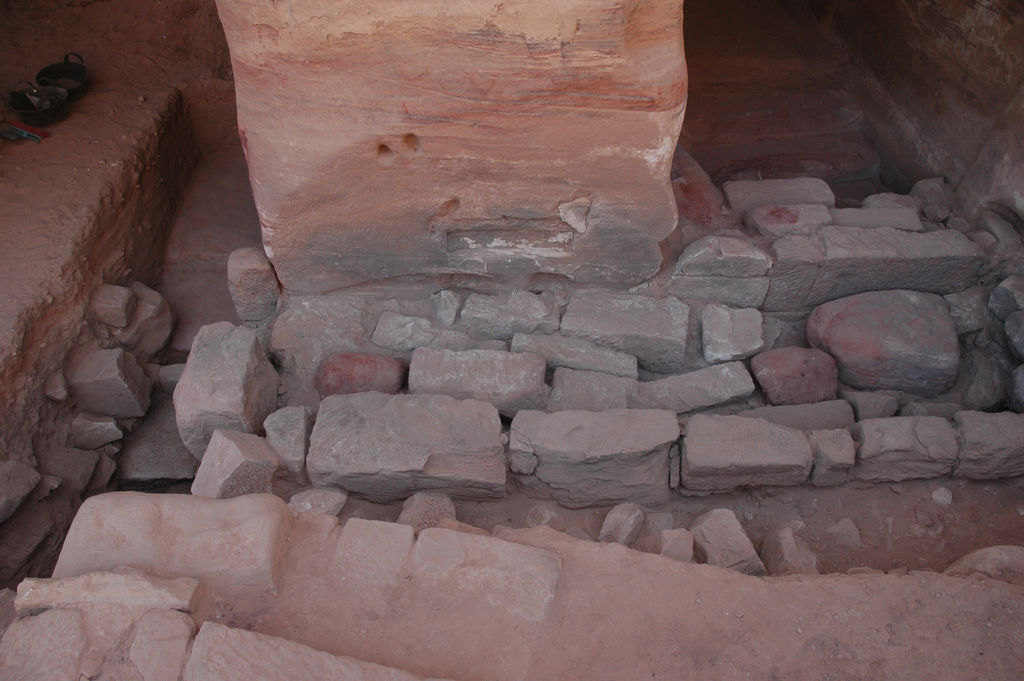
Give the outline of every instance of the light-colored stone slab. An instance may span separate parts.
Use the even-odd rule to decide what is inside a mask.
[[[204,586],[226,596],[249,597],[276,587],[279,559],[293,518],[282,499],[269,495],[249,495],[227,500],[216,500],[184,495],[153,495],[131,492],[116,492],[88,498],[80,508],[69,531],[53,574],[57,578],[69,577],[126,566],[160,577],[193,577],[202,581]]]
[[[307,465],[308,474],[315,485],[325,487],[338,486],[353,494],[377,501],[396,501],[420,490],[431,490],[469,498],[489,498],[503,496],[505,486],[505,464],[500,436],[501,424],[497,410],[491,404],[474,400],[459,400],[443,395],[385,395],[378,392],[328,397],[321,405],[311,437]]]
[[[544,409],[547,403],[549,389],[545,382],[546,362],[542,356],[534,353],[516,353],[497,350],[477,350],[455,351],[418,348],[413,353],[409,371],[409,393],[414,394],[449,395],[457,399],[472,399],[491,403],[503,414],[510,416],[523,409]]]
[[[460,328],[477,337],[507,340],[520,333],[529,334],[533,333],[550,334],[555,332],[559,329],[560,311],[552,294],[537,294],[520,290],[515,290],[507,294],[493,295],[471,294],[463,304],[458,324]]]
[[[690,418],[687,424],[683,444],[682,483],[686,489],[709,491],[725,491],[748,485],[793,485],[803,483],[810,473],[813,462],[813,453],[807,437],[803,432],[769,423],[759,419],[699,414]]]
[[[687,373],[647,382],[639,382],[629,400],[629,407],[639,409],[667,409],[680,414],[722,404],[749,397],[754,392],[754,383],[743,362],[729,362]]]
[[[704,306],[701,312],[702,348],[704,359],[710,363],[726,362],[750,357],[763,349],[764,345],[761,311],[754,309],[738,309],[714,304]]]
[[[203,326],[195,337],[185,370],[174,392],[174,402],[179,432],[186,447],[197,458],[201,458],[215,430],[220,429],[251,433],[260,432],[264,420],[276,407],[279,378],[253,331],[244,327],[237,327],[227,322]]]
[[[212,437],[197,471],[191,489],[192,495],[223,499],[249,494],[268,493],[272,492],[272,478],[279,465],[278,457],[263,438],[252,434],[221,430],[216,430]]]
[[[513,336],[510,348],[512,352],[522,352],[538,354],[544,357],[549,367],[562,367],[573,369],[598,372],[635,379],[638,375],[636,358],[631,355],[598,345],[582,338],[574,338],[558,335],[526,334],[518,333]]]
[[[514,469],[522,473],[517,480],[529,493],[553,499],[566,506],[575,507],[631,501],[643,504],[658,503],[669,499],[669,448],[678,440],[679,428],[675,413],[664,410],[616,410],[599,412],[565,411],[549,414],[531,411],[520,412],[513,421],[509,447]]]
[[[699,560],[708,564],[735,570],[748,575],[765,575],[765,567],[735,515],[731,510],[722,508],[710,511],[695,519],[690,529],[694,536],[695,553]]]
[[[39,609],[101,603],[122,605],[128,607],[150,609],[170,609],[192,612],[198,601],[200,584],[197,579],[189,577],[166,579],[149,576],[132,568],[118,568],[110,572],[94,572],[72,577],[47,579],[25,579],[18,586],[15,607],[20,614]]]
[[[631,396],[638,387],[635,379],[596,372],[575,370],[561,367],[555,370],[552,381],[552,387],[547,408],[549,412],[580,410],[597,412],[609,409],[628,409]]]
[[[768,205],[756,207],[748,211],[743,221],[747,227],[764,235],[777,238],[792,234],[812,233],[822,226],[832,223],[832,215],[829,208],[822,204],[795,204],[793,205]]]
[[[758,181],[742,180],[726,182],[722,189],[731,208],[740,215],[744,215],[749,211],[760,206],[772,205],[819,204],[829,207],[835,206],[835,196],[826,182],[818,178],[803,177],[803,178],[763,180]]]
[[[854,476],[859,479],[877,482],[936,477],[950,473],[958,454],[957,435],[949,421],[941,417],[895,417],[857,422],[852,431],[853,436],[859,444]]]
[[[686,247],[676,264],[675,270],[677,274],[693,276],[749,277],[759,277],[765,275],[772,266],[772,261],[769,255],[745,239],[731,236],[712,235],[698,239]]]
[[[600,292],[573,293],[561,323],[561,330],[564,335],[582,338],[636,356],[641,367],[657,372],[672,372],[686,368],[686,347],[689,322],[689,307],[675,297],[670,296],[660,300],[636,295]]]
[[[832,223],[839,226],[867,228],[890,227],[907,231],[919,232],[924,230],[916,208],[898,207],[868,207],[864,208],[831,208]]]
[[[980,480],[990,480],[1024,475],[1024,415],[1011,412],[987,413],[976,411],[961,411],[954,416],[960,446],[958,461],[953,474],[959,477]]]

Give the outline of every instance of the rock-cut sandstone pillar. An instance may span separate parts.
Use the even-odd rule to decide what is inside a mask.
[[[655,273],[661,261],[657,244],[675,227],[677,215],[669,182],[670,166],[685,108],[687,86],[680,0],[216,0],[234,63],[239,126],[267,252],[284,286],[294,292],[320,292],[362,282],[416,274],[467,273],[510,279],[538,272],[562,273],[580,282],[635,283]]]

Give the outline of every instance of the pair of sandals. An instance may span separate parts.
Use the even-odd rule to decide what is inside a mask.
[[[76,53],[67,53],[61,62],[44,67],[36,74],[36,82],[22,81],[8,94],[7,105],[24,123],[30,126],[44,127],[65,119],[68,115],[70,102],[80,99],[86,93],[88,86],[88,71],[81,56]]]

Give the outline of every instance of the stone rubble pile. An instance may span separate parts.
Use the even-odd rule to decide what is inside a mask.
[[[387,503],[425,492],[475,500],[502,497],[510,483],[526,493],[572,507],[628,503],[655,506],[682,494],[724,492],[744,487],[900,480],[951,475],[976,480],[1024,475],[1024,415],[1024,252],[1007,221],[983,212],[973,225],[960,217],[941,183],[927,180],[908,196],[876,195],[857,208],[839,208],[824,182],[806,179],[729,183],[724,194],[745,227],[704,236],[687,245],[663,287],[632,292],[572,288],[550,281],[528,291],[437,289],[430,296],[348,292],[314,296],[283,293],[264,255],[247,251],[232,257],[228,280],[243,327],[221,322],[200,329],[185,365],[158,364],[174,320],[159,295],[140,284],[99,287],[90,302],[93,338],[69,357],[65,371],[46,383],[49,396],[71,407],[65,440],[39,455],[36,467],[9,462],[0,489],[0,514],[10,515],[36,490],[63,484],[85,494],[103,490],[116,468],[125,482],[195,478],[193,493],[214,497],[274,491],[286,498],[303,489],[295,508],[340,508],[349,495]],[[152,404],[150,419],[132,433]]]
[[[1010,237],[993,218],[980,219],[968,238],[944,184],[925,180],[909,195],[869,196],[860,208],[838,208],[828,186],[818,179],[728,182],[724,195],[746,228],[700,237],[684,250],[662,294],[552,288],[497,293],[442,289],[425,298],[348,293],[284,297],[257,253],[240,253],[230,275],[237,306],[263,311],[245,315],[252,329],[221,324],[203,328],[174,391],[180,438],[202,463],[197,479],[208,496],[266,491],[273,476],[378,501],[397,501],[424,491],[471,499],[501,497],[510,482],[526,493],[573,507],[627,503],[659,505],[679,494],[732,491],[736,488],[801,484],[840,485],[851,479],[881,482],[952,475],[979,480],[1017,475],[1024,465],[1024,447],[1013,443],[1024,416],[998,409],[1016,406],[1012,371],[1021,357],[1015,337],[1024,333],[1024,278],[1011,275],[1013,257],[983,268],[993,252],[985,233]],[[266,446],[219,448],[208,465],[203,453],[215,432],[238,431],[255,443],[266,430]],[[82,437],[104,439],[102,423],[81,423]],[[128,311],[103,313],[119,322]]]

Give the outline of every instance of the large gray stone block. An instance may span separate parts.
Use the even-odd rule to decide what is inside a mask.
[[[635,379],[596,372],[575,370],[561,367],[555,370],[552,381],[552,387],[547,408],[551,412],[572,410],[601,411],[608,409],[624,409],[629,407],[633,395],[639,385]]]
[[[490,402],[503,414],[510,416],[523,409],[544,409],[547,403],[549,389],[545,383],[546,361],[542,356],[531,353],[515,353],[496,350],[477,350],[455,351],[418,348],[413,353],[409,371],[409,393],[447,395],[460,399],[471,399]]]
[[[749,397],[754,392],[754,383],[743,362],[730,362],[686,373],[646,382],[638,382],[629,401],[629,407],[639,409],[666,409],[680,414],[722,404]]]
[[[688,421],[683,441],[682,484],[687,489],[707,491],[725,491],[745,486],[780,485],[795,485],[804,482],[810,473],[814,458],[811,446],[805,433],[758,419],[749,419],[736,416],[724,416],[697,414]]]
[[[548,334],[556,332],[559,328],[560,312],[553,295],[549,294],[537,294],[526,291],[517,290],[506,294],[497,295],[471,294],[464,303],[459,318],[458,326],[471,334],[485,338],[508,340],[518,333],[537,333]]]
[[[517,333],[512,338],[510,352],[525,352],[538,354],[544,357],[549,367],[561,367],[579,370],[599,372],[636,379],[638,375],[636,358],[629,354],[598,345],[582,338],[572,338],[559,335],[527,334]]]
[[[355,495],[383,503],[403,499],[420,490],[432,490],[464,498],[492,498],[504,495],[506,471],[499,414],[492,404],[475,400],[459,400],[443,395],[385,395],[378,392],[328,397],[321,405],[310,439],[310,448],[307,458],[307,472],[313,484],[323,487],[338,486]]]
[[[573,294],[561,323],[562,334],[578,337],[636,356],[641,367],[652,371],[668,373],[686,369],[686,347],[689,324],[689,307],[673,296],[657,299],[634,295],[593,291]]]
[[[976,411],[963,411],[956,414],[954,418],[959,438],[959,458],[954,474],[958,477],[980,480],[998,479],[1024,475],[1024,415],[1011,412],[987,413]]]
[[[941,417],[921,416],[906,416],[875,419],[858,422],[852,429],[853,437],[859,444],[854,476],[859,479],[877,482],[936,477],[947,474],[951,471],[958,454],[958,445],[956,433],[949,421]]]
[[[675,413],[663,410],[615,410],[601,412],[565,411],[549,414],[532,411],[521,411],[513,421],[509,446],[511,462],[520,484],[528,493],[554,499],[564,506],[578,507],[631,501],[642,504],[655,504],[670,499],[669,476],[669,449],[678,440],[679,428]]]
[[[174,403],[179,431],[184,444],[194,456],[201,459],[214,431],[220,429],[251,433],[260,432],[264,420],[276,407],[279,378],[253,331],[244,327],[237,327],[227,322],[203,326],[196,335],[184,372],[174,392]]]

